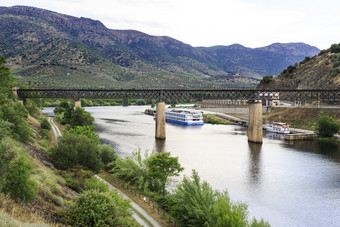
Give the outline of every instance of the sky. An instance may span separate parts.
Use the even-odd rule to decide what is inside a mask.
[[[334,43],[340,43],[340,18],[339,14],[340,0],[207,0],[29,0],[1,0],[0,6],[27,5],[50,10],[78,17],[85,17],[101,21],[107,28],[116,29],[134,29],[152,35],[171,37],[193,46],[203,46],[208,47],[218,45],[230,45],[236,43],[252,48],[266,46],[274,43],[303,42],[322,49],[327,49]]]

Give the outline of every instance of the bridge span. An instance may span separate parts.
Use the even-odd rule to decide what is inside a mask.
[[[13,92],[22,100],[29,98],[52,98],[75,99],[76,103],[75,106],[80,106],[79,99],[153,99],[157,100],[156,107],[156,124],[155,135],[156,139],[166,139],[165,126],[165,100],[193,100],[200,101],[204,99],[218,99],[241,100],[247,100],[249,104],[248,142],[262,143],[262,100],[277,100],[309,102],[316,101],[331,104],[340,104],[340,89],[329,90],[321,89],[243,89],[109,89],[25,89],[13,88]]]

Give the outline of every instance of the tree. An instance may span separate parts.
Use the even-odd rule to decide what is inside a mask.
[[[155,154],[150,157],[151,158],[147,160],[148,171],[148,175],[161,181],[162,185],[163,197],[165,194],[165,186],[168,181],[168,178],[172,176],[178,176],[179,172],[183,171],[184,168],[182,168],[178,161],[178,157],[170,157],[170,153],[166,152],[165,153]]]
[[[83,108],[79,107],[77,107],[74,111],[72,115],[70,123],[71,127],[82,126],[93,126],[94,119],[89,112],[86,112]]]
[[[108,164],[113,162],[117,160],[118,158],[118,156],[115,150],[110,146],[106,144],[101,144],[103,145],[99,145],[99,151],[101,158],[101,159],[104,164],[104,165],[108,165]]]
[[[6,65],[5,67],[6,59],[3,57],[1,57],[0,60],[0,93],[5,93],[9,94],[11,93],[11,89],[14,85],[14,79],[10,71],[10,67],[9,69]]]
[[[340,128],[340,127],[339,123],[335,121],[332,117],[326,116],[320,116],[317,121],[316,131],[317,131],[319,136],[324,137],[333,137],[334,135],[335,134],[339,132]]]

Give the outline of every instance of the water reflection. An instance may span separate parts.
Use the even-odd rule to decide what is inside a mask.
[[[165,146],[166,140],[163,140],[155,139],[155,144],[154,146],[156,150],[154,150],[158,153],[161,153],[165,151]]]
[[[252,143],[248,143],[249,153],[249,177],[248,175],[249,180],[249,184],[253,186],[258,186],[261,182],[261,156],[262,144]]]
[[[332,161],[336,161],[336,162],[340,163],[340,144],[329,142],[309,141],[295,141],[293,142],[285,142],[284,145],[287,148],[294,149],[295,151],[302,152],[306,152],[318,154],[322,155],[323,157],[328,159]]]

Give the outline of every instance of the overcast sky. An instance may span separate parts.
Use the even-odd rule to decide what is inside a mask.
[[[78,17],[86,17],[103,22],[106,27],[113,29],[133,29],[153,35],[162,35],[171,37],[194,46],[230,45],[236,43],[249,47],[261,47],[277,42],[304,42],[322,49],[329,48],[332,43],[340,43],[340,0],[208,0],[29,0],[1,0],[1,6],[26,5],[42,8]]]

